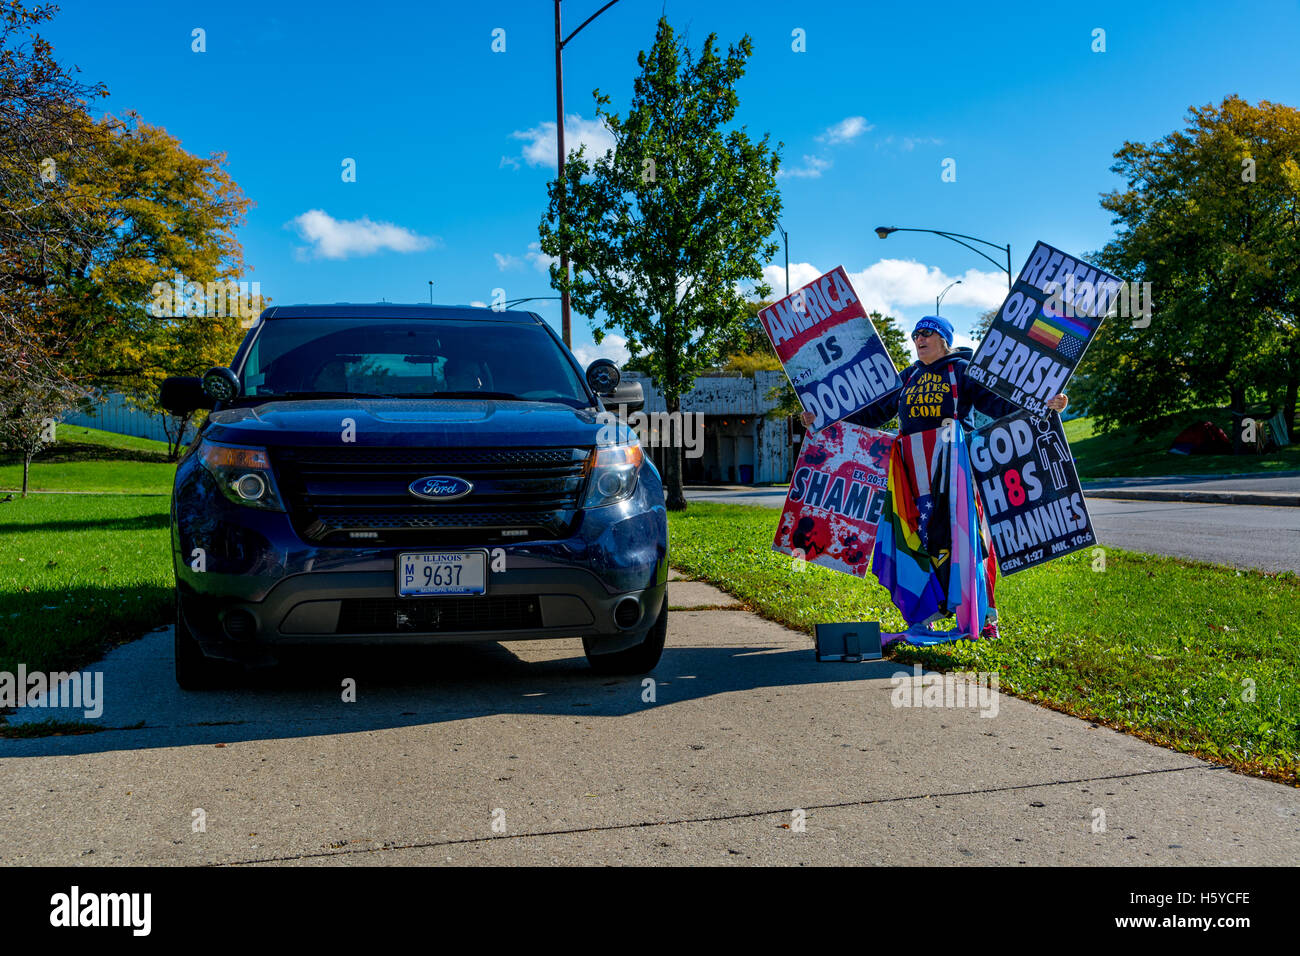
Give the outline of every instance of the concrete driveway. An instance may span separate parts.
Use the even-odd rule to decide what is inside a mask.
[[[106,687],[102,725],[122,728],[89,735],[0,740],[0,864],[427,864],[431,863],[1098,864],[1293,865],[1300,853],[1300,790],[1241,775],[1012,698],[998,697],[995,717],[967,707],[895,708],[892,674],[909,669],[890,663],[815,663],[809,638],[735,608],[730,597],[705,584],[676,580],[668,648],[650,687],[637,678],[601,678],[588,671],[576,640],[325,656],[294,674],[272,674],[223,691],[184,693],[171,680],[171,635],[163,630],[113,652],[99,665]],[[78,715],[20,708],[10,722]],[[341,701],[345,678],[356,680],[356,703]]]

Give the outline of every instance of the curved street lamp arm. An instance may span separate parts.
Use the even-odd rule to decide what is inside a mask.
[[[618,0],[611,0],[584,21],[560,42],[561,49],[584,28],[604,12],[618,2]]]
[[[925,232],[942,236],[960,244],[982,256],[1010,276],[1009,266],[1005,266],[981,251],[960,240],[967,239],[987,245],[1009,254],[1009,247],[1000,245],[975,237],[940,230],[904,227],[888,227],[888,232],[907,231]]]
[[[511,307],[526,302],[544,300],[559,300],[561,296],[539,296],[535,297],[527,297],[508,300],[503,303],[506,307]]]
[[[1006,246],[997,244],[992,242],[975,237],[962,234],[951,233],[946,231],[936,230],[929,230],[947,237],[959,237],[981,243],[1005,252]]]
[[[980,250],[973,247],[957,238],[951,234],[930,230],[963,246],[980,255],[995,265],[1001,271],[1009,272],[1006,266],[992,258]],[[1005,247],[995,247],[997,248],[1005,250]]]

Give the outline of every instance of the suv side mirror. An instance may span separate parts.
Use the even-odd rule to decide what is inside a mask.
[[[619,385],[609,396],[601,396],[606,408],[625,408],[628,414],[640,411],[644,408],[645,401],[642,383],[638,381],[632,381]]]
[[[592,362],[586,370],[586,381],[593,391],[603,398],[612,395],[618,387],[621,377],[618,367],[613,361],[607,358],[599,358]]]
[[[601,397],[603,405],[608,409],[623,407],[630,413],[642,410],[645,402],[643,386],[638,382],[621,383],[621,374],[616,364],[611,359],[601,358],[592,362],[588,367],[586,373],[587,384]]]
[[[199,409],[212,409],[213,402],[204,392],[200,378],[191,376],[173,376],[164,380],[160,389],[159,405],[169,413],[180,416],[188,415]]]
[[[241,390],[241,385],[238,377],[231,369],[224,367],[215,367],[204,373],[201,380],[204,393],[211,399],[215,401],[229,401],[238,396]]]

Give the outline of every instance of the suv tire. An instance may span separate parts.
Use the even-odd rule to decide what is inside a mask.
[[[619,652],[604,654],[594,654],[590,652],[591,642],[584,637],[584,648],[590,667],[595,673],[605,675],[634,675],[648,673],[658,664],[665,646],[668,614],[668,598],[665,592],[661,609],[655,622],[651,627],[642,643]]]
[[[203,690],[215,686],[225,671],[221,663],[208,658],[184,620],[179,595],[177,593],[174,633],[175,676],[178,685],[184,690]]]

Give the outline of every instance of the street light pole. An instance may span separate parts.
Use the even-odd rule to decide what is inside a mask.
[[[561,0],[554,0],[555,57],[556,67],[556,104],[558,193],[557,200],[557,223],[559,227],[560,259],[559,266],[566,285],[561,292],[562,338],[566,346],[571,346],[571,305],[567,284],[569,277],[569,262],[567,246],[564,237],[564,219],[566,203],[564,117],[563,78],[562,53],[564,48],[581,30],[619,0],[611,0],[564,38],[561,29]]]
[[[1004,246],[976,237],[939,230],[914,228],[877,226],[874,230],[880,239],[884,239],[894,232],[903,231],[932,233],[949,239],[977,253],[1007,273],[1008,291],[1012,289],[1011,255],[1011,248],[1009,243]],[[961,239],[968,239],[1005,252],[1007,260],[1005,267],[982,251],[971,246]]]
[[[790,292],[789,267],[788,234],[778,219],[776,222],[777,228],[783,236],[783,240],[785,253],[785,277],[786,295],[789,296]]]
[[[571,347],[571,323],[570,298],[567,286],[569,275],[569,259],[564,234],[564,220],[566,200],[564,118],[562,50],[563,44],[561,26],[561,0],[554,0],[555,51],[556,69],[556,104],[558,192],[557,201],[557,223],[559,227],[560,251],[560,267],[564,285],[561,291],[562,338],[566,347]]]
[[[936,298],[936,316],[939,315],[940,304],[943,297],[954,285],[962,283],[962,280],[958,279],[946,286]]]

